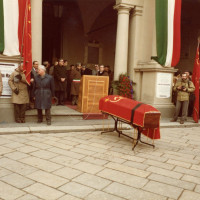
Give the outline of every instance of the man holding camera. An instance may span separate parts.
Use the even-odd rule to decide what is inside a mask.
[[[175,113],[173,119],[170,121],[173,122],[177,121],[180,110],[182,104],[182,113],[181,117],[180,124],[184,124],[184,120],[185,122],[187,118],[187,113],[188,109],[189,99],[190,93],[194,92],[195,88],[193,82],[188,79],[186,73],[184,73],[181,75],[181,79],[177,81],[173,89],[173,90],[177,92],[177,99]]]
[[[8,82],[10,87],[12,90],[12,102],[14,105],[14,111],[15,119],[16,123],[25,123],[25,118],[26,104],[29,103],[29,98],[27,84],[25,75],[23,71],[23,64],[20,64],[19,66],[11,75]]]

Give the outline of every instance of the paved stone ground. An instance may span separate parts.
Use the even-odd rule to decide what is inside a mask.
[[[132,141],[124,137],[118,138],[115,133],[110,133],[101,135],[99,131],[93,132],[82,132],[66,133],[32,134],[0,135],[0,199],[12,200],[10,199],[27,200],[42,199],[49,200],[53,199],[66,200],[76,200],[80,199],[91,200],[120,200],[124,199],[139,200],[172,200],[176,199],[185,200],[196,200],[200,199],[200,127],[195,127],[191,128],[161,128],[162,140],[155,141],[156,149],[140,144],[132,152]]]

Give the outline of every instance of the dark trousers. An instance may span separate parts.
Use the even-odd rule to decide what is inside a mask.
[[[51,121],[51,114],[50,109],[45,109],[46,120],[49,121]],[[42,109],[37,109],[38,115],[38,121],[43,121]]]
[[[182,104],[182,111],[181,120],[184,121],[187,119],[188,106],[189,102],[190,101],[178,101],[177,99],[176,103],[176,107],[175,111],[174,118],[176,121],[178,119],[179,111],[180,113],[181,106]]]
[[[21,120],[25,120],[25,114],[26,108],[26,104],[14,104],[14,111],[15,121]]]
[[[67,94],[67,100],[70,101],[71,101],[71,83],[68,83],[67,86],[67,92],[66,90]]]
[[[55,94],[58,99],[58,104],[64,104],[65,91],[56,91],[56,93]]]

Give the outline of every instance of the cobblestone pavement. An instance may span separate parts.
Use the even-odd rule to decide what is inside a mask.
[[[91,200],[120,200],[124,199],[139,200],[172,200],[176,199],[187,200],[196,200],[200,199],[200,128],[196,127],[192,128],[161,128],[162,139],[155,142],[157,148],[154,149],[146,145],[139,144],[133,152],[132,149],[132,141],[124,137],[118,138],[116,133],[109,133],[101,135],[99,131],[93,132],[83,132],[65,133],[0,135],[0,199],[12,200],[10,199],[27,200],[43,199],[76,200],[80,199]]]

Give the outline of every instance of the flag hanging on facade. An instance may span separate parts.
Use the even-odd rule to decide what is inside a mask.
[[[181,41],[181,0],[156,0],[156,39],[157,53],[157,57],[153,57],[158,63],[164,66],[171,67],[173,67],[177,65],[179,61],[180,57]]]
[[[21,27],[21,29],[19,29],[19,36],[19,46],[21,54],[21,55],[23,58],[23,64],[27,82],[30,84],[30,75],[32,68],[32,46],[31,27],[31,5],[30,0],[26,0],[26,4],[25,5],[24,0],[18,0],[20,4],[21,1],[23,5],[21,8],[22,8],[26,11],[21,13],[24,13],[24,15],[22,14],[21,18],[25,17],[23,18],[25,19],[20,21],[24,24],[20,25],[20,22],[19,24],[19,28]],[[20,36],[22,33],[22,37]]]
[[[32,54],[31,27],[31,7],[30,0],[0,0],[0,53],[7,56],[15,56],[19,55],[23,57],[24,63],[24,70],[27,78],[27,82],[30,83],[30,74],[32,67]]]
[[[198,40],[198,46],[197,48],[195,61],[193,71],[192,80],[194,84],[195,88],[195,99],[193,111],[193,118],[196,123],[198,123],[199,117],[199,87],[200,71],[200,60],[199,58],[200,54],[199,56],[200,50],[199,45],[200,45]]]

